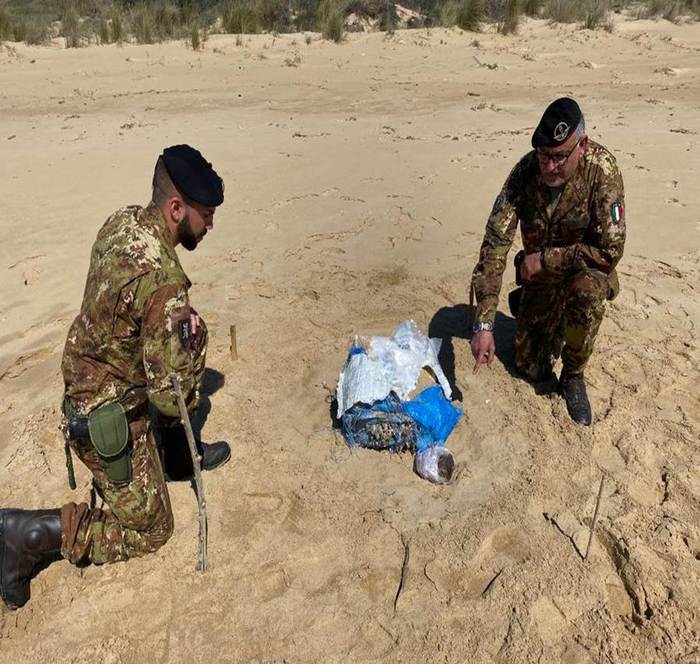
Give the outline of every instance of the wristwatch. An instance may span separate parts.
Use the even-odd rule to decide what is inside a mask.
[[[473,333],[484,331],[493,331],[493,323],[487,322],[475,322],[473,326]]]

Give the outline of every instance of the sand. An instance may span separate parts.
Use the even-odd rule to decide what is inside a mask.
[[[699,662],[700,654],[699,296],[700,26],[617,19],[613,34],[526,20],[517,37],[439,29],[352,35],[340,46],[296,35],[246,37],[239,48],[233,36],[211,36],[201,53],[180,44],[69,49],[0,45],[2,243],[0,247],[0,505],[48,508],[88,497],[90,475],[80,466],[76,492],[67,487],[59,420],[61,352],[68,326],[79,309],[91,244],[102,221],[120,205],[147,202],[153,163],[163,146],[185,141],[200,147],[226,181],[226,199],[203,246],[181,257],[192,282],[191,300],[208,323],[211,337],[203,426],[204,438],[232,441],[232,462],[205,477],[210,523],[210,570],[196,575],[196,502],[188,484],[170,485],[177,528],[171,541],[156,554],[124,564],[79,569],[60,561],[33,581],[31,602],[19,612],[0,612],[0,662],[287,662]],[[511,167],[529,148],[530,133],[546,104],[561,94],[575,95],[587,116],[590,136],[616,153],[627,187],[628,243],[619,270],[623,292],[608,308],[587,374],[594,415],[592,428],[574,426],[557,394],[541,394],[512,375],[512,323],[504,297],[515,275],[506,272],[498,334],[498,357],[491,369],[473,377],[466,328],[468,283],[491,204]],[[466,414],[448,441],[459,465],[457,481],[446,487],[433,486],[413,474],[411,456],[349,451],[331,423],[329,401],[352,334],[386,334],[407,317],[445,341],[442,357],[456,384]],[[587,562],[581,559],[602,473],[607,476],[596,536]],[[229,358],[229,328],[237,325],[239,360]],[[409,555],[402,591],[395,603],[407,547]]]

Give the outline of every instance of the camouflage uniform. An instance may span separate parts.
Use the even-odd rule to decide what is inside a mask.
[[[111,216],[100,230],[94,244],[81,311],[69,329],[62,364],[67,399],[74,412],[83,416],[104,403],[119,401],[128,415],[132,461],[132,480],[119,485],[108,480],[89,438],[69,442],[73,450],[93,473],[95,488],[107,507],[98,509],[72,503],[64,506],[60,517],[63,534],[62,555],[72,562],[114,562],[154,551],[167,541],[173,530],[172,512],[148,408],[149,401],[166,419],[180,416],[169,377],[174,374],[179,378],[189,408],[196,408],[205,362],[207,331],[202,321],[195,336],[191,335],[188,289],[191,285],[180,264],[164,219],[155,204],[145,208],[134,206],[123,208]]]
[[[487,224],[478,262],[474,270],[472,284],[477,302],[475,323],[494,323],[508,253],[520,221],[523,247],[526,254],[542,252],[543,271],[524,285],[517,318],[517,326],[514,345],[516,367],[535,380],[551,370],[551,358],[561,354],[564,368],[569,374],[581,374],[591,354],[598,329],[603,316],[605,300],[616,296],[619,288],[615,267],[622,256],[625,238],[624,198],[622,177],[612,153],[590,140],[575,173],[560,191],[550,189],[541,180],[535,152],[530,152],[515,166],[496,200]]]

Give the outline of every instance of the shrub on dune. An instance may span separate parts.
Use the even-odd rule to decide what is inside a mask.
[[[583,19],[583,13],[584,7],[582,3],[576,0],[549,0],[545,13],[552,23],[573,23]]]
[[[516,33],[518,29],[521,10],[519,0],[507,0],[504,7],[502,19],[498,24],[497,28],[499,33],[504,35]]]
[[[309,31],[314,31],[318,28],[319,8],[320,3],[319,0],[293,0],[291,14],[295,30],[300,32]]]
[[[160,39],[166,39],[176,36],[182,26],[183,21],[183,17],[177,6],[169,3],[157,5],[153,8],[153,23],[156,31]]]
[[[613,29],[613,24],[610,13],[611,9],[609,0],[589,0],[586,6],[583,27],[590,30],[602,28],[611,33]]]
[[[153,44],[156,40],[156,33],[154,19],[152,12],[148,7],[144,6],[136,10],[131,17],[131,26],[133,31],[134,37],[139,44]]]
[[[453,27],[456,23],[458,4],[457,0],[449,0],[443,4],[440,9],[440,16],[439,20],[441,25],[445,27]]]
[[[81,19],[77,9],[74,5],[70,5],[63,14],[61,18],[61,32],[66,40],[66,48],[76,48],[81,45],[82,33]]]
[[[203,46],[203,42],[202,37],[199,26],[193,22],[190,28],[190,44],[194,52],[201,50]]]
[[[237,3],[230,3],[224,9],[222,20],[222,26],[225,33],[232,34],[249,34],[257,32],[257,18],[255,10],[249,4]]]
[[[522,7],[523,11],[527,16],[532,17],[538,17],[541,13],[545,3],[544,0],[525,0]]]
[[[4,9],[0,8],[0,40],[5,40],[14,38],[14,22],[12,17],[9,12]]]
[[[323,38],[338,43],[343,40],[345,28],[345,19],[347,4],[342,0],[320,0],[318,12],[318,17],[319,27]]]
[[[124,21],[122,12],[117,9],[113,9],[109,21],[110,41],[120,44],[124,41],[125,37]]]
[[[455,20],[455,24],[464,31],[477,32],[481,30],[481,24],[485,17],[486,12],[483,0],[462,0],[457,4]]]
[[[13,32],[12,39],[15,41],[22,41],[28,45],[41,45],[47,43],[48,39],[48,34],[46,26],[42,25],[37,20],[27,21],[22,20],[13,23]]]
[[[99,39],[101,44],[108,44],[112,42],[109,21],[104,17],[100,20],[99,27]]]
[[[256,21],[263,31],[281,31],[285,29],[289,23],[288,8],[288,4],[282,0],[258,0],[255,7]]]

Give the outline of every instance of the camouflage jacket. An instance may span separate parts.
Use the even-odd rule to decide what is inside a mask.
[[[513,169],[496,200],[488,220],[478,262],[473,272],[472,286],[477,302],[475,322],[494,322],[508,253],[520,221],[523,248],[527,254],[543,251],[543,272],[536,277],[538,282],[556,283],[572,272],[586,266],[607,273],[612,295],[619,290],[615,267],[622,256],[625,238],[624,194],[622,177],[612,154],[600,144],[590,141],[572,178],[565,184],[556,207],[551,211],[551,191],[540,179],[538,162],[534,151],[525,155]]]
[[[66,393],[76,411],[85,414],[106,401],[120,401],[127,411],[144,405],[148,400],[165,415],[177,416],[179,411],[170,381],[171,373],[179,377],[184,395],[191,402],[197,398],[190,344],[190,308],[187,291],[191,284],[181,266],[163,216],[155,205],[146,208],[131,206],[118,210],[103,225],[92,248],[91,259],[81,310],[70,328],[64,350],[62,368]]]

